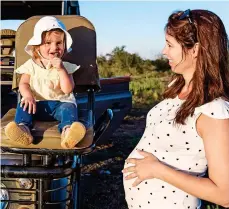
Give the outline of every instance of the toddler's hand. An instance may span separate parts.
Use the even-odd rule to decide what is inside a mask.
[[[57,70],[65,68],[64,67],[61,59],[57,57],[54,58],[50,60],[51,65],[55,68],[57,68]]]
[[[20,104],[21,108],[24,104],[23,111],[27,111],[26,110],[28,106],[28,113],[31,114],[31,113],[35,114],[36,112],[36,102],[34,98],[35,97],[30,96],[32,97],[29,97],[23,98]]]

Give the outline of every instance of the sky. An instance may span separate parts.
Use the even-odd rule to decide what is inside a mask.
[[[137,53],[144,59],[154,59],[159,55],[160,55],[165,43],[164,32],[164,27],[170,14],[175,11],[179,10],[194,9],[204,9],[209,10],[217,14],[222,20],[229,36],[229,1],[149,1],[98,1],[92,0],[94,1],[79,1],[81,17],[82,15],[92,22],[95,27],[97,36],[97,55],[105,55],[110,52],[116,47],[126,46],[126,50],[131,53]],[[1,21],[1,28],[17,29],[22,22],[22,21],[8,21]]]

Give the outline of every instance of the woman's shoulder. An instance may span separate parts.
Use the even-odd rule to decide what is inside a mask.
[[[229,118],[229,101],[225,100],[225,99],[220,97],[220,98],[215,99],[212,101],[200,106],[196,108],[195,109],[195,114],[199,114],[201,113],[206,115],[212,118],[221,119],[225,119]]]

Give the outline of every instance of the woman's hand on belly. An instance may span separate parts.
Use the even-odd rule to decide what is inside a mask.
[[[137,178],[136,179],[133,184],[133,186],[137,186],[138,185],[143,181],[149,179],[158,178],[160,171],[159,171],[161,162],[160,164],[159,160],[152,154],[144,151],[138,150],[139,154],[144,157],[140,159],[134,158],[129,158],[125,161],[128,163],[134,164],[132,165],[123,169],[122,173],[129,173],[125,178],[125,180],[129,180],[135,178]]]

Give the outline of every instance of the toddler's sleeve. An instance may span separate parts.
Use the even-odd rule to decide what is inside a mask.
[[[68,73],[68,74],[72,74],[80,68],[80,65],[73,64],[68,62],[63,62],[63,64]]]
[[[29,60],[23,64],[15,70],[15,73],[21,74],[25,74],[32,75],[34,70],[33,71],[33,66],[30,60]]]
[[[196,108],[195,110],[195,114],[197,115],[202,114],[207,115],[209,117],[217,119],[228,119],[229,117],[229,102],[222,99],[223,98],[220,98],[216,99],[211,102],[205,104],[201,106]]]

